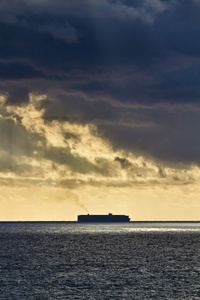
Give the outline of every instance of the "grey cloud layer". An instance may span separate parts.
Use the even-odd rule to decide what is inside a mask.
[[[153,158],[166,164],[200,164],[200,140],[199,136],[200,120],[199,102],[200,98],[199,82],[200,78],[200,65],[199,61],[200,49],[199,35],[200,25],[200,3],[196,1],[153,0],[143,1],[134,0],[114,1],[52,1],[48,0],[38,1],[11,1],[1,1],[0,8],[1,21],[0,26],[0,73],[2,93],[7,95],[6,105],[21,105],[29,102],[29,92],[45,93],[49,100],[43,103],[38,109],[44,109],[43,119],[50,122],[55,119],[61,122],[65,120],[77,123],[94,123],[97,127],[100,134],[110,140],[114,148]],[[90,169],[86,162],[80,161],[86,171]],[[55,156],[62,160],[62,150]],[[48,152],[49,158],[56,153]]]

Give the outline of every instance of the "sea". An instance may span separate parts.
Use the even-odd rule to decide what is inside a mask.
[[[0,299],[7,300],[78,299],[160,299],[200,299],[200,222],[139,222],[104,224],[83,224],[75,222],[0,222]]]

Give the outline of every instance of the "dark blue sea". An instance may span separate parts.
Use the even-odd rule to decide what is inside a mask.
[[[135,223],[113,224],[88,224],[49,222],[0,222],[0,299],[20,300],[63,299],[113,299],[200,299],[200,223]]]

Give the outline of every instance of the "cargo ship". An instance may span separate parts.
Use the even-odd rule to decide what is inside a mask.
[[[83,215],[78,215],[78,222],[91,223],[99,223],[116,222],[129,222],[130,220],[129,216],[125,215],[114,215],[110,213],[107,215],[89,215],[91,214]]]

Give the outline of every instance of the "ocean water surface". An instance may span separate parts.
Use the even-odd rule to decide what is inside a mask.
[[[200,223],[136,223],[132,222],[121,224],[88,224],[49,222],[0,222],[0,299],[6,300],[43,299],[124,299],[200,299]]]

